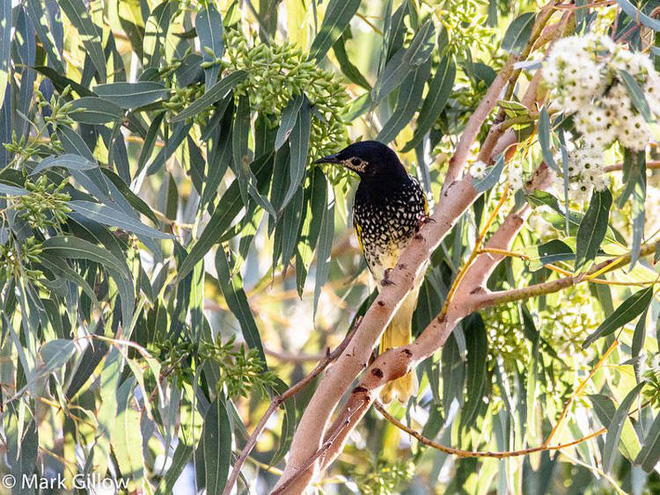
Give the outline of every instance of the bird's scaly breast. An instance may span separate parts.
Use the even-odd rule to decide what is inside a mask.
[[[404,185],[387,194],[379,195],[356,196],[353,214],[353,218],[360,240],[367,264],[375,279],[380,281],[384,276],[384,271],[395,266],[401,252],[408,244],[418,230],[420,218],[426,214],[426,203],[424,195],[418,183],[413,179],[409,185]]]

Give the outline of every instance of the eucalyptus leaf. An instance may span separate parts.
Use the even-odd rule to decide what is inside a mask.
[[[648,308],[653,296],[653,286],[638,291],[623,301],[610,316],[605,319],[594,332],[590,334],[581,347],[586,348],[598,339],[609,335],[641,314]]]

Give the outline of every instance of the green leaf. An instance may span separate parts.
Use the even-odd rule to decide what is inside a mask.
[[[120,24],[130,40],[133,50],[137,55],[141,61],[144,54],[143,47],[145,32],[145,25],[140,6],[140,0],[122,0],[118,2],[117,11],[117,16]]]
[[[247,77],[247,71],[239,70],[230,74],[219,81],[199,98],[173,118],[170,122],[179,122],[195,116],[199,113],[225,97],[236,85]]]
[[[331,188],[326,188],[327,193],[327,198],[322,210],[322,217],[320,221],[320,229],[317,247],[316,269],[316,273],[314,293],[314,314],[315,316],[322,288],[328,277],[332,246],[334,235],[334,216],[335,198],[330,196],[333,194]]]
[[[656,416],[644,440],[643,446],[635,459],[634,463],[641,466],[647,473],[653,472],[656,465],[660,459],[660,411]]]
[[[608,227],[609,213],[612,203],[612,196],[608,188],[601,191],[594,190],[590,204],[580,224],[577,235],[575,272],[581,272],[594,260],[605,237]]]
[[[101,81],[106,81],[106,60],[102,45],[102,33],[98,26],[92,22],[88,9],[82,0],[59,0],[58,3],[66,15],[77,30],[84,47],[99,75]]]
[[[75,354],[76,349],[74,341],[66,339],[56,339],[47,342],[42,345],[39,352],[43,363],[42,371],[45,373],[51,373],[63,367],[71,358]]]
[[[60,236],[47,239],[42,245],[42,252],[71,259],[83,259],[97,262],[108,271],[114,280],[119,292],[124,325],[128,326],[132,319],[135,299],[131,273],[124,261],[118,259],[107,250],[82,239],[71,236]]]
[[[89,160],[85,157],[73,154],[65,154],[63,155],[46,157],[33,169],[30,175],[34,175],[52,167],[62,167],[71,170],[90,170],[98,167],[98,164]]]
[[[143,65],[145,68],[149,67],[158,68],[161,60],[161,51],[170,26],[172,15],[172,10],[176,10],[178,6],[178,2],[166,0],[155,7],[147,19],[145,27],[145,34],[143,46]]]
[[[83,97],[72,101],[72,109],[83,109],[80,111],[71,113],[70,116],[75,121],[87,124],[99,125],[118,121],[123,117],[124,113],[120,107],[110,102],[97,97]]]
[[[531,35],[535,20],[535,14],[531,12],[527,12],[517,17],[509,26],[505,34],[500,47],[508,52],[514,54],[519,54],[527,43]]]
[[[545,105],[541,110],[539,116],[538,133],[538,137],[542,152],[543,159],[546,164],[547,165],[556,172],[560,172],[558,167],[554,159],[552,152],[550,140],[550,134],[551,126],[548,113]]]
[[[111,444],[118,466],[123,478],[132,478],[140,487],[144,474],[144,457],[142,445],[141,413],[133,407],[135,379],[131,376],[121,384],[116,392],[117,408],[117,415],[111,433]]]
[[[485,176],[479,179],[475,178],[472,178],[472,185],[476,192],[479,193],[485,192],[493,187],[498,183],[505,164],[504,155],[500,154],[496,159],[495,164],[489,168]]]
[[[617,2],[623,11],[629,17],[636,23],[640,23],[645,26],[651,28],[652,30],[657,32],[660,31],[660,22],[656,19],[650,17],[644,13],[634,5],[628,0],[617,0]]]
[[[193,453],[193,447],[183,441],[179,441],[173,456],[172,457],[172,463],[166,471],[160,481],[156,490],[155,495],[168,495],[174,493],[174,486],[179,478],[184,469],[188,465],[190,457]]]
[[[222,196],[207,225],[197,241],[191,248],[189,253],[178,268],[178,280],[182,280],[215,244],[221,241],[222,237],[230,228],[232,223],[244,207],[241,199],[237,180],[234,180]],[[252,163],[252,171],[259,181],[272,170],[272,160],[265,157]]]
[[[418,116],[416,128],[413,137],[405,146],[402,151],[405,152],[411,150],[421,142],[423,138],[433,127],[440,114],[446,105],[454,83],[456,75],[456,67],[451,58],[446,56],[442,58],[433,79],[430,84],[428,93],[421,108]]]
[[[224,398],[219,394],[209,407],[205,415],[202,435],[195,454],[204,460],[198,464],[198,483],[206,488],[207,493],[221,493],[225,486],[227,479],[232,456],[232,430]]]
[[[441,357],[443,384],[442,399],[445,415],[447,415],[453,402],[456,401],[461,405],[463,402],[463,390],[465,378],[465,364],[461,356],[455,333],[452,333],[443,347]]]
[[[384,143],[388,143],[395,140],[401,130],[408,125],[417,109],[422,98],[424,87],[430,73],[430,61],[427,62],[417,67],[414,71],[410,72],[400,87],[396,107],[391,117],[383,126],[376,139]]]
[[[48,18],[46,14],[42,0],[27,0],[26,5],[26,10],[33,25],[43,48],[47,55],[48,63],[53,67],[52,72],[62,74],[65,72],[62,55],[58,49],[55,40],[48,24]],[[36,66],[34,70],[40,70]]]
[[[305,99],[304,95],[300,95],[289,101],[282,113],[281,122],[276,134],[275,145],[275,150],[279,150],[287,141],[297,121],[300,110]]]
[[[269,462],[272,465],[277,465],[285,456],[288,452],[292,442],[296,424],[296,407],[295,398],[293,397],[283,403],[284,411],[278,449]],[[275,385],[271,388],[271,395],[278,395],[283,393],[289,388],[286,383],[277,378]]]
[[[624,423],[627,418],[628,412],[633,402],[642,389],[647,383],[641,382],[632,390],[628,393],[620,405],[607,428],[606,440],[603,452],[603,462],[602,460],[603,469],[606,473],[610,472],[614,460],[614,456],[621,438]]]
[[[289,185],[286,194],[282,203],[281,209],[285,207],[294,196],[305,176],[308,154],[311,125],[311,111],[309,102],[305,96],[299,112],[297,120],[289,137],[289,145],[290,151],[289,160]]]
[[[370,91],[371,91],[372,87],[360,71],[350,60],[346,51],[345,44],[347,37],[346,33],[351,33],[348,29],[337,41],[333,46],[333,50],[341,69],[342,73],[352,82]]]
[[[134,83],[124,82],[118,82],[114,83],[94,86],[94,92],[103,99],[107,100],[124,109],[132,109],[142,107],[156,102],[167,97],[171,91],[160,83],[154,82],[138,82]]]
[[[618,73],[620,78],[627,90],[633,104],[633,105],[644,118],[649,122],[653,120],[648,103],[644,94],[644,92],[638,83],[631,74],[624,70],[619,70]]]
[[[467,351],[467,363],[466,402],[461,414],[461,425],[467,429],[475,423],[486,391],[486,385],[488,354],[488,342],[486,328],[482,319],[478,313],[474,313],[463,320]]]
[[[222,17],[213,2],[209,2],[197,15],[195,19],[195,23],[196,31],[200,41],[201,52],[203,57],[204,62],[212,62],[216,59],[221,59],[224,53],[223,30]],[[207,90],[215,84],[220,70],[220,64],[215,64],[210,67],[204,69],[205,77],[205,86]],[[207,48],[213,52],[213,56],[207,52]]]
[[[137,234],[157,239],[170,239],[172,235],[161,232],[138,221],[137,219],[126,216],[124,213],[106,205],[82,200],[72,200],[67,203],[73,210],[87,218],[105,225],[119,228]]]
[[[30,192],[23,188],[0,183],[0,195],[7,196],[20,196],[28,194]]]
[[[11,51],[12,12],[12,0],[1,0],[0,3],[0,102],[4,102],[9,78]]]
[[[611,334],[616,330],[628,323],[641,314],[648,308],[653,296],[653,285],[637,292],[630,296],[608,317],[599,326],[592,334],[590,334],[581,347],[586,349],[589,345],[598,339]]]
[[[342,35],[351,20],[356,13],[360,5],[360,0],[330,0],[327,7],[320,30],[314,39],[310,51],[310,59],[320,60]]]
[[[371,93],[373,105],[378,103],[393,90],[399,86],[409,73],[416,67],[426,62],[429,58],[434,46],[435,29],[431,20],[427,20],[424,24],[417,32],[407,49],[401,49],[393,55],[379,76],[376,84]]]
[[[228,306],[230,310],[238,320],[244,337],[247,344],[251,348],[257,349],[260,357],[263,362],[264,369],[267,369],[265,356],[258,328],[251,311],[248,300],[243,288],[243,284],[239,273],[231,267],[227,254],[224,249],[218,249],[215,260],[219,283]]]

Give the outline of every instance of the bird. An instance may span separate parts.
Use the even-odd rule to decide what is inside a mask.
[[[340,165],[358,175],[360,181],[355,193],[352,219],[359,245],[378,289],[392,282],[388,280],[390,272],[397,265],[400,254],[414,238],[424,220],[428,218],[428,203],[426,195],[417,180],[407,172],[394,150],[379,141],[361,141],[351,144],[337,153],[318,159],[315,163]],[[421,270],[412,290],[406,297],[386,329],[380,341],[380,352],[399,347],[410,343],[412,338],[412,317],[416,306],[424,270]],[[382,402],[389,403],[395,398],[404,404],[417,393],[417,382],[414,373],[410,373],[385,385],[380,394]]]

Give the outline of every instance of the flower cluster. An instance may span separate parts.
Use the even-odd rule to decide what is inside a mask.
[[[603,165],[602,149],[586,140],[582,146],[574,150],[568,152],[568,160],[566,166],[566,170],[568,174],[568,199],[571,201],[581,202],[589,198],[593,190],[601,191],[608,187],[609,183],[608,177],[604,170]],[[560,197],[564,197],[564,184],[562,179],[556,183]],[[558,160],[559,166],[563,169],[563,164],[560,156]]]
[[[660,115],[660,75],[656,72],[650,59],[642,53],[634,53],[615,43],[609,38],[589,34],[585,36],[573,36],[559,40],[552,49],[542,73],[546,84],[550,87],[560,108],[565,111],[574,112],[574,126],[586,142],[601,148],[617,141],[624,147],[636,151],[644,150],[651,137],[645,118],[640,114],[631,98],[623,79],[627,72],[645,93],[651,112]]]

